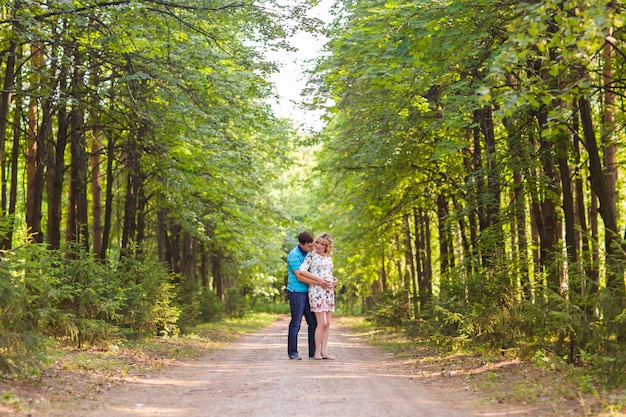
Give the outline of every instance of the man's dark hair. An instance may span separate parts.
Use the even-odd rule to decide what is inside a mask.
[[[302,231],[298,236],[298,240],[300,244],[304,244],[311,243],[315,240],[314,239],[311,233],[307,231]]]

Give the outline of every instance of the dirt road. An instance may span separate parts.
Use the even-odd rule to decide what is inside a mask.
[[[83,400],[72,409],[51,411],[49,416],[132,417],[148,416],[191,417],[210,416],[301,417],[330,415],[336,417],[395,416],[453,417],[525,415],[519,411],[499,409],[499,404],[488,405],[489,409],[477,407],[471,394],[461,387],[453,389],[430,385],[419,373],[419,367],[404,363],[370,346],[361,338],[334,323],[329,344],[330,353],[337,356],[337,360],[313,360],[307,358],[304,323],[299,344],[303,360],[288,360],[286,352],[286,339],[287,319],[282,319],[256,333],[243,337],[236,342],[199,360],[181,364],[154,375],[135,378],[123,385],[97,395],[93,400]]]

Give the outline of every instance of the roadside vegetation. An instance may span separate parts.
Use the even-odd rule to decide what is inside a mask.
[[[199,325],[187,334],[144,338],[117,344],[110,344],[106,349],[93,347],[82,349],[65,345],[51,343],[43,356],[37,372],[19,377],[0,381],[0,415],[4,412],[14,415],[29,415],[34,409],[44,413],[48,407],[62,406],[66,407],[81,399],[90,398],[97,393],[114,387],[135,376],[162,371],[181,360],[194,360],[224,346],[239,336],[256,330],[269,324],[277,318],[277,314],[267,313],[254,313],[243,317],[235,318],[225,317],[216,321]]]
[[[623,371],[619,370],[613,375],[607,375],[589,367],[572,365],[552,352],[539,350],[529,355],[519,356],[519,351],[503,351],[465,344],[457,347],[443,346],[434,342],[433,338],[421,332],[406,332],[393,327],[379,325],[362,317],[350,317],[343,316],[340,321],[374,345],[400,359],[408,361],[414,368],[416,376],[428,383],[434,382],[466,390],[475,395],[478,402],[487,404],[493,402],[527,406],[537,409],[536,415],[570,417],[605,416],[626,416],[626,386],[613,383],[623,377]]]

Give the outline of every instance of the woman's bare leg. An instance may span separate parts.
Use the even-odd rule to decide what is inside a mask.
[[[335,359],[334,356],[329,355],[328,350],[327,344],[329,339],[330,327],[332,312],[329,311],[324,313],[324,319],[325,324],[324,333],[322,334],[321,347],[321,354],[323,358],[328,359]],[[319,320],[318,325],[319,327]]]
[[[326,317],[324,312],[314,312],[317,321],[317,325],[315,331],[315,348],[314,359],[322,359],[322,343],[325,326]]]

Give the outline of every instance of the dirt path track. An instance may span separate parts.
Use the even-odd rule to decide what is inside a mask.
[[[256,333],[241,338],[236,342],[199,360],[178,365],[157,374],[133,379],[124,385],[100,394],[92,400],[79,403],[71,410],[54,410],[50,416],[131,417],[149,416],[188,417],[213,416],[243,416],[268,417],[297,416],[301,417],[330,415],[334,417],[401,416],[421,417],[518,416],[524,414],[499,410],[484,410],[471,405],[470,394],[461,388],[455,391],[428,384],[426,379],[421,377],[416,369],[370,346],[361,338],[334,323],[329,344],[329,351],[337,356],[337,360],[288,360],[286,353],[286,331],[289,319],[282,319]],[[301,355],[306,357],[305,328],[304,322],[299,345]]]

